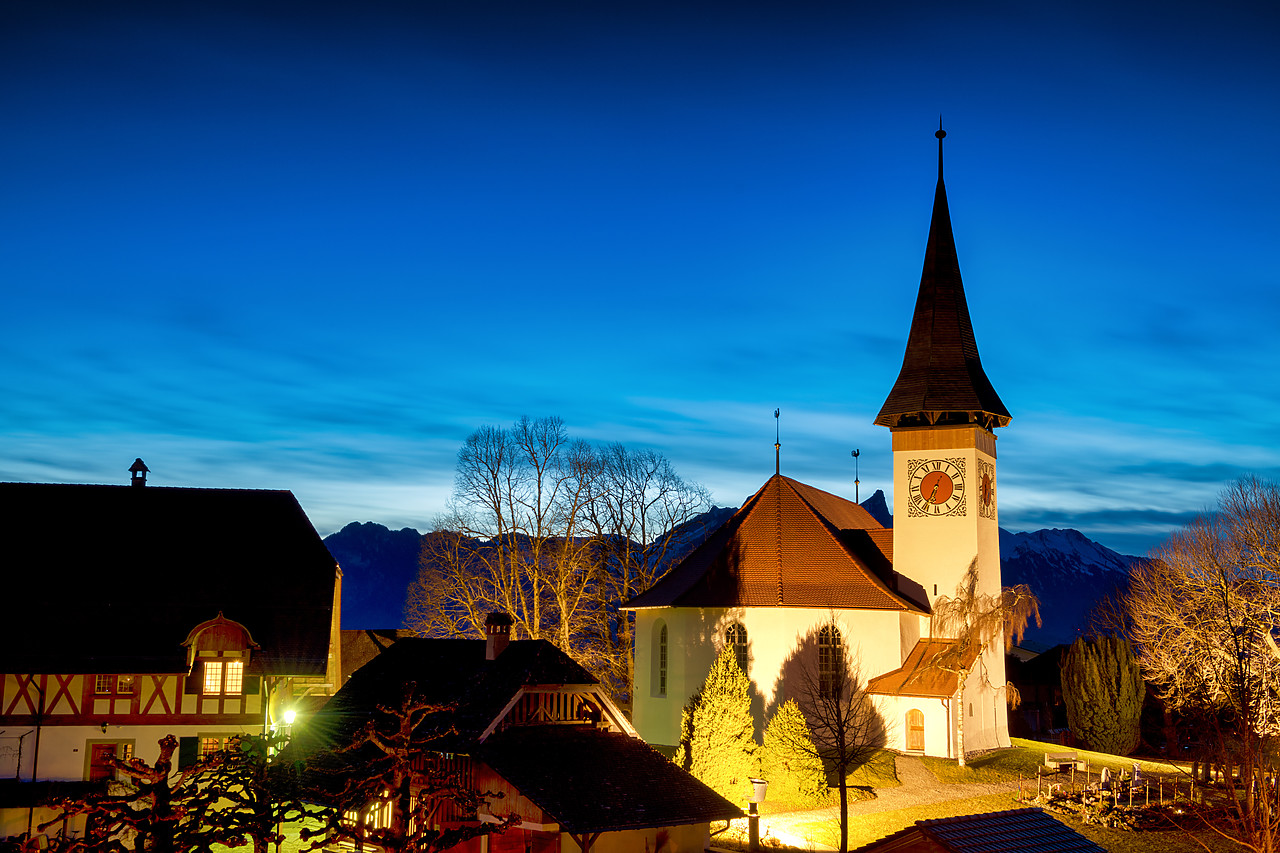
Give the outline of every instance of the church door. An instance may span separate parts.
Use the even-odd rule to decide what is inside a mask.
[[[924,752],[924,715],[919,709],[910,709],[906,715],[906,750]]]

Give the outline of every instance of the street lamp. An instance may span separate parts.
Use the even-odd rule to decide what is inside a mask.
[[[764,801],[766,797],[768,783],[765,779],[749,778],[752,788],[752,794],[748,802],[749,850],[755,853],[760,850],[759,839],[759,823],[758,804]]]

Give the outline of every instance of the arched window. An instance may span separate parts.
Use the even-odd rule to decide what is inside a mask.
[[[655,623],[653,633],[651,691],[653,696],[662,697],[667,695],[668,664],[668,627],[664,621],[660,620]]]
[[[818,639],[818,670],[820,695],[827,698],[838,698],[842,688],[844,667],[842,638],[837,628],[831,624],[820,629]]]
[[[921,710],[911,708],[906,715],[906,750],[923,752],[925,744],[924,716]]]
[[[748,671],[748,638],[746,629],[741,623],[735,622],[727,628],[725,636],[726,644],[733,648],[739,668],[745,675]]]

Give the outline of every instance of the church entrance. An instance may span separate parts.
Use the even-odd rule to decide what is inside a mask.
[[[925,747],[924,728],[924,715],[919,709],[910,709],[906,715],[906,750],[923,752]]]

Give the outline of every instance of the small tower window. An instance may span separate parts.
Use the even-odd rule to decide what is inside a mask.
[[[736,660],[740,670],[746,675],[748,671],[748,636],[745,627],[740,623],[735,622],[727,628],[725,638],[727,644],[733,648]]]

